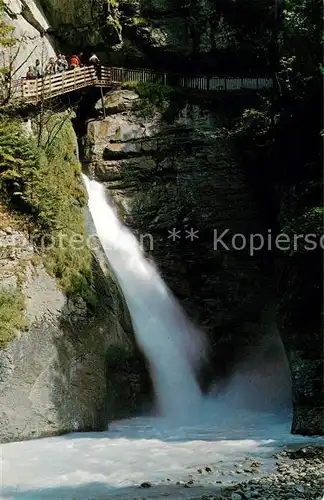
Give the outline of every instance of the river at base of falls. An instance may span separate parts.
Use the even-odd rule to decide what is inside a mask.
[[[241,366],[242,374],[238,366],[229,384],[213,388],[217,395],[203,398],[194,375],[200,349],[198,334],[192,336],[193,330],[154,267],[145,260],[134,237],[123,227],[105,200],[103,188],[97,183],[91,183],[93,190],[90,206],[103,247],[117,270],[119,282],[123,287],[134,324],[138,341],[154,368],[156,391],[160,397],[160,407],[169,418],[144,416],[111,423],[108,431],[99,433],[76,433],[58,437],[3,444],[1,452],[2,489],[0,499],[5,500],[124,500],[161,499],[166,497],[170,500],[201,498],[207,487],[230,483],[235,475],[233,471],[246,457],[261,458],[264,463],[261,472],[270,473],[274,464],[273,453],[288,443],[318,442],[317,438],[310,439],[290,434],[291,416],[289,410],[260,411],[266,407],[273,409],[282,407],[290,399],[290,383],[284,363],[276,360],[265,361],[264,356],[256,352]],[[194,493],[175,483],[188,480],[191,474],[199,486]],[[138,488],[143,481],[153,483],[149,491]],[[213,473],[200,474],[197,469],[208,465]],[[239,480],[244,479],[244,474],[240,474]]]
[[[176,484],[179,480],[187,481],[190,474],[198,476],[201,487],[219,480],[224,484],[233,481],[233,469],[239,461],[251,456],[263,460],[263,472],[271,472],[274,461],[272,454],[284,445],[293,443],[318,442],[319,438],[308,438],[290,435],[290,412],[284,411],[278,414],[237,410],[230,413],[226,407],[214,400],[205,400],[205,410],[189,424],[182,426],[174,426],[165,419],[144,416],[111,423],[107,432],[95,433],[76,433],[58,437],[11,443],[2,445],[2,485],[1,500],[61,500],[137,499],[148,498],[147,491],[137,487],[146,480],[152,483],[149,498],[160,498],[158,491],[173,498],[188,498],[190,493]],[[198,475],[197,467],[212,466],[213,474]],[[240,481],[245,478],[240,474]]]

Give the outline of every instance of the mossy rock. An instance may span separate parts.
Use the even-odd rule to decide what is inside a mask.
[[[0,288],[0,350],[5,348],[8,344],[15,336],[16,332],[23,329],[27,326],[24,317],[24,301],[22,293],[16,288]]]

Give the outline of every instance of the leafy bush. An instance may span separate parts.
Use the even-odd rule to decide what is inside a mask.
[[[44,262],[49,272],[57,277],[62,288],[68,295],[80,295],[92,303],[93,297],[92,288],[91,255],[90,249],[84,244],[73,247],[69,242],[74,235],[84,237],[84,221],[82,209],[86,202],[86,195],[80,179],[80,165],[75,156],[75,138],[70,122],[65,114],[47,116],[39,148],[34,138],[23,136],[19,121],[10,121],[4,117],[0,117],[0,190],[4,196],[8,205],[27,218],[29,228],[33,235],[34,241],[45,243]]]
[[[262,136],[266,134],[269,130],[270,126],[270,119],[268,113],[264,111],[251,108],[244,110],[235,128],[234,133],[239,135],[246,136],[244,135],[253,136]]]
[[[14,336],[16,330],[23,329],[26,325],[23,317],[24,303],[22,294],[16,289],[7,288],[7,289],[2,288],[0,291],[0,350],[6,347],[8,343]]]
[[[170,104],[170,100],[171,96],[174,91],[170,86],[162,85],[153,83],[137,82],[124,82],[123,88],[134,90],[140,96],[140,103],[137,110],[140,117],[146,118],[150,118],[157,112],[164,113],[168,108]]]
[[[319,241],[323,233],[324,209],[323,207],[312,207],[304,211],[301,215],[289,218],[282,217],[282,225],[283,223],[282,233],[287,234],[292,240],[295,234],[304,236],[308,235],[314,243],[318,249],[319,247]],[[290,254],[297,253],[307,253],[303,237],[301,241],[297,239],[293,249],[290,250]]]

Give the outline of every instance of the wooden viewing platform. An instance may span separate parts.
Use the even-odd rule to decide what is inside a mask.
[[[46,77],[30,80],[24,79],[14,82],[11,96],[15,99],[32,103],[36,103],[42,100],[72,92],[79,89],[92,86],[106,88],[110,88],[126,82],[143,82],[174,86],[203,91],[230,91],[246,89],[255,90],[268,89],[272,87],[273,83],[272,78],[255,78],[216,76],[185,76],[181,75],[157,72],[147,69],[130,69],[101,66],[101,79],[99,80],[95,66],[88,66],[65,71],[58,74],[44,76]]]

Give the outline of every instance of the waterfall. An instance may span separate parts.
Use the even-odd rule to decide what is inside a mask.
[[[196,372],[203,354],[203,339],[201,332],[197,331],[186,317],[180,306],[158,273],[154,265],[146,259],[139,243],[134,235],[119,220],[101,184],[95,181],[91,181],[83,175],[89,198],[88,204],[98,236],[108,259],[115,273],[125,297],[131,317],[137,341],[149,361],[150,369],[159,407],[159,412],[164,416],[181,419],[193,413],[194,409],[199,407],[202,397],[201,391],[196,379]]]

